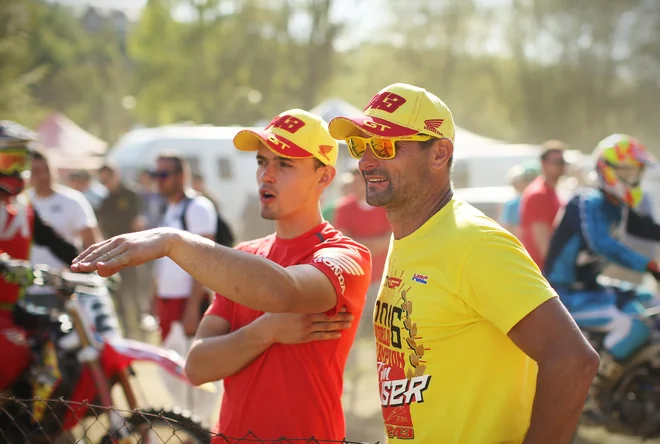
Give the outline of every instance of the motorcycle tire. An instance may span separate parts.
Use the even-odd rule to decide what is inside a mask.
[[[149,428],[163,426],[171,430],[171,436],[168,431],[166,436],[160,435],[155,444],[170,442],[172,437],[179,433],[184,434],[195,440],[199,444],[210,444],[212,437],[211,432],[185,410],[175,408],[166,410],[150,409],[140,410],[140,412],[133,413],[132,416],[126,419],[126,424],[130,429],[134,430],[133,435],[137,437],[137,428],[147,424]],[[112,444],[111,436],[107,434],[99,442],[99,444]]]

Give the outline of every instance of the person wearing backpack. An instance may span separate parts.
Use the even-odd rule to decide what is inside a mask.
[[[206,197],[213,204],[217,222],[215,237],[214,239],[216,243],[224,246],[233,247],[235,243],[235,236],[229,224],[223,218],[220,211],[220,205],[217,201],[205,188],[203,177],[200,173],[193,173],[193,189],[195,194]],[[185,217],[182,218],[183,229],[187,231],[186,226]],[[186,205],[183,212],[184,216],[187,206]]]
[[[157,184],[157,189],[166,202],[163,209],[160,226],[179,229],[194,233],[223,244],[233,241],[222,227],[226,225],[221,219],[211,200],[186,189],[190,179],[190,169],[186,160],[175,152],[167,152],[159,155],[156,162],[156,169],[152,174]],[[161,258],[154,265],[154,292],[155,312],[159,319],[162,341],[166,341],[174,322],[181,322],[186,335],[194,336],[204,311],[210,302],[211,295],[208,289],[194,279],[169,258]]]

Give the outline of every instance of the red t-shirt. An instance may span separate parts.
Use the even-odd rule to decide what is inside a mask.
[[[345,232],[349,235],[357,238],[380,237],[391,233],[392,229],[384,209],[380,207],[367,206],[366,204],[360,204],[354,196],[348,196],[340,201],[335,210],[333,225],[339,230]],[[387,247],[379,253],[372,252],[372,282],[380,282],[387,257]]]
[[[545,259],[538,250],[535,243],[531,229],[532,224],[539,223],[545,224],[552,229],[555,218],[561,206],[561,202],[554,188],[550,187],[542,177],[538,177],[525,189],[522,195],[520,206],[520,223],[521,241],[533,259],[542,271]]]
[[[324,440],[341,440],[345,438],[344,416],[341,402],[344,368],[364,306],[371,273],[371,259],[369,250],[343,235],[325,221],[307,233],[295,239],[280,239],[274,235],[237,245],[237,249],[265,257],[285,267],[300,264],[310,264],[323,272],[332,282],[337,293],[337,306],[327,313],[331,315],[344,306],[354,315],[351,328],[343,332],[341,338],[293,345],[274,344],[239,372],[224,379],[225,390],[219,422],[213,430],[231,438],[244,438],[250,431],[261,440],[284,438],[295,439],[315,437]],[[251,309],[217,295],[206,314],[222,317],[230,323],[232,332],[255,321],[263,312]],[[216,442],[231,442],[219,437]],[[217,359],[232,359],[228,356]]]

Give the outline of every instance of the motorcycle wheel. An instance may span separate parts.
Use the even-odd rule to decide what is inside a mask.
[[[165,410],[151,409],[142,410],[132,414],[132,416],[126,419],[126,425],[130,430],[135,443],[146,444],[158,444],[172,442],[172,438],[176,436],[178,442],[189,444],[210,444],[212,436],[209,430],[187,412],[177,408]],[[99,444],[112,444],[111,436],[108,434],[102,438]],[[144,430],[144,427],[148,429],[149,435],[147,439],[143,440],[141,434]]]

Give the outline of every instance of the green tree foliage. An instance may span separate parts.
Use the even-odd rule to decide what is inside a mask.
[[[31,84],[39,80],[40,73],[29,69],[29,63],[30,56],[29,49],[29,35],[30,13],[28,6],[21,0],[0,0],[0,115],[6,118],[26,121],[35,112],[36,108],[29,88]]]
[[[220,125],[251,125],[291,107],[310,108],[326,98],[339,96],[360,107],[380,88],[397,81],[414,83],[432,90],[450,105],[458,125],[493,138],[517,142],[539,142],[551,138],[565,139],[573,148],[589,151],[601,137],[613,132],[628,132],[639,136],[652,148],[660,144],[660,126],[655,122],[660,95],[660,3],[655,0],[513,0],[510,5],[472,0],[365,0],[354,3],[361,13],[339,10],[349,4],[341,0],[149,0],[141,15],[125,32],[110,18],[94,30],[87,28],[81,11],[36,0],[0,0],[0,87],[3,115],[22,117],[32,124],[48,110],[60,110],[91,132],[111,142],[136,123],[150,126],[184,121]],[[135,96],[135,109],[126,109],[124,97]],[[351,43],[339,51],[339,41]],[[350,41],[359,35],[363,42]]]

